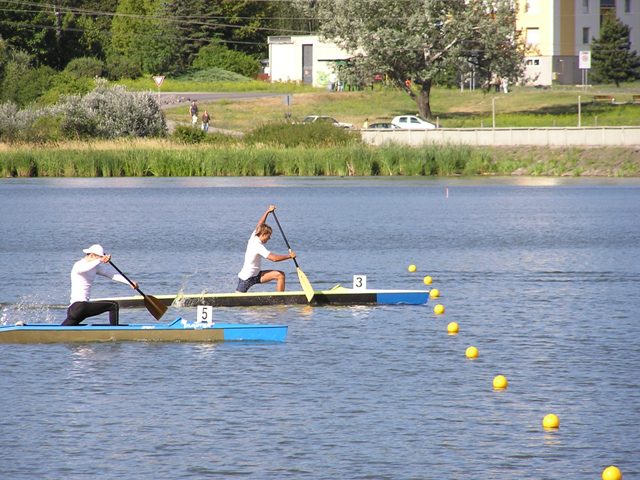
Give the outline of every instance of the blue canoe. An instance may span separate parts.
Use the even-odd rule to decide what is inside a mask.
[[[66,343],[89,342],[139,341],[162,342],[212,342],[235,341],[256,341],[283,342],[286,338],[288,326],[282,325],[256,324],[239,324],[190,322],[179,318],[172,322],[164,324],[130,324],[114,326],[102,324],[92,324],[73,326],[64,326],[53,324],[32,324],[0,326],[0,343]]]
[[[296,305],[309,303],[303,291],[287,291],[283,292],[211,293],[168,295],[153,295],[157,300],[168,306],[191,307],[201,305],[208,305],[216,307],[242,307],[272,305]],[[316,290],[310,304],[314,306],[335,305],[349,306],[354,305],[425,305],[429,299],[429,290],[405,290],[351,289],[338,285],[328,290]],[[144,308],[144,300],[143,296],[130,296],[95,299],[116,301],[121,308]]]

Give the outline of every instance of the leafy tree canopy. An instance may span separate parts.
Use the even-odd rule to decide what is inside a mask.
[[[317,14],[322,34],[353,53],[355,64],[364,64],[370,73],[383,73],[415,100],[420,114],[426,118],[431,118],[430,97],[431,86],[437,79],[449,77],[451,71],[462,71],[472,62],[487,76],[494,75],[515,79],[521,72],[524,50],[516,31],[516,12],[512,0],[478,0],[471,2],[464,0],[344,0],[337,2],[330,0],[318,0],[311,3],[305,1],[298,4]]]

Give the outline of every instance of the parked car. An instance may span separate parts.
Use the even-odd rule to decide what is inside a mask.
[[[342,128],[348,129],[353,128],[353,125],[349,123],[340,122],[333,118],[334,117],[324,116],[311,115],[307,116],[303,119],[303,123],[308,123],[323,122],[330,123],[337,127]]]
[[[425,130],[433,129],[437,128],[435,125],[415,115],[400,115],[402,116],[397,116],[392,119],[391,123],[399,127],[404,129]]]
[[[377,123],[373,123],[368,126],[368,129],[399,129],[400,127],[389,122],[379,122]]]

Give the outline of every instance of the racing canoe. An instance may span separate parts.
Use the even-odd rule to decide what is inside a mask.
[[[139,341],[160,342],[212,342],[235,341],[256,341],[283,342],[286,338],[288,326],[282,325],[258,324],[242,324],[189,322],[178,317],[174,322],[162,324],[125,324],[116,326],[101,324],[92,324],[73,326],[64,326],[53,324],[34,324],[4,325],[0,326],[0,343],[67,343],[90,342]]]
[[[216,307],[229,307],[275,305],[285,305],[308,304],[304,291],[287,291],[283,292],[212,293],[165,295],[153,295],[156,299],[168,306],[190,307],[202,305],[208,305]],[[343,287],[339,285],[329,290],[316,290],[310,304],[315,306],[332,305],[421,305],[428,303],[429,295],[429,290],[394,290],[352,289]],[[96,299],[116,301],[121,308],[139,308],[144,307],[144,300],[142,296],[131,296]]]

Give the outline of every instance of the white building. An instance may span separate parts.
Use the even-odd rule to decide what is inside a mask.
[[[326,87],[329,83],[331,75],[337,62],[347,60],[352,56],[333,43],[323,43],[317,35],[308,35],[304,36],[268,36],[270,74],[272,82],[299,82],[319,87]]]

